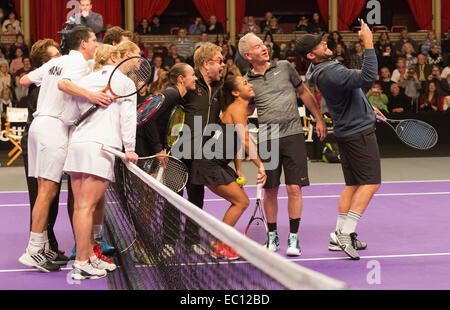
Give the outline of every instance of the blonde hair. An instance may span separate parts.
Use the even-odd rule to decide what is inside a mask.
[[[195,69],[199,69],[203,66],[204,62],[209,60],[212,59],[217,52],[222,52],[222,48],[212,43],[206,43],[198,48],[195,52],[194,55],[194,61]]]
[[[111,45],[105,44],[101,44],[103,45],[98,46],[95,53],[94,60],[95,61],[93,69],[95,71],[101,68],[106,65],[111,56],[118,56],[119,54],[117,48]]]
[[[117,45],[117,50],[119,53],[121,58],[123,58],[125,55],[127,51],[135,52],[140,52],[140,48],[134,43],[130,41],[125,41]]]

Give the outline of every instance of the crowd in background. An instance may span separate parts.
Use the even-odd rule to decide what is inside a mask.
[[[427,33],[427,39],[422,42],[415,42],[409,35],[408,30],[404,28],[398,41],[391,40],[388,32],[381,32],[375,45],[378,58],[379,80],[366,90],[369,101],[377,108],[388,114],[410,111],[417,113],[430,110],[446,111],[450,103],[449,95],[450,71],[449,63],[450,43],[450,29],[444,34],[441,42],[437,41],[432,31]],[[176,31],[161,23],[161,18],[156,15],[149,19],[145,18],[137,25],[132,39],[141,49],[142,56],[146,57],[156,68],[154,83],[139,94],[139,101],[143,102],[149,95],[159,90],[158,84],[160,76],[176,63],[185,61],[193,66],[193,54],[198,47],[209,41],[221,46],[226,65],[222,73],[224,79],[231,75],[244,75],[249,68],[238,63],[237,50],[231,43],[221,24],[213,14],[205,24],[201,17],[196,17],[192,24],[176,26]],[[20,23],[13,12],[6,17],[0,9],[0,22],[3,34],[16,36],[15,43],[8,47],[0,45],[0,108],[3,114],[7,107],[25,107],[23,100],[27,95],[27,89],[22,88],[17,81],[25,74],[33,69],[29,57],[29,47],[25,44]],[[306,60],[295,55],[295,41],[280,44],[274,41],[274,34],[286,33],[271,12],[266,12],[265,16],[257,23],[254,16],[246,16],[239,30],[240,35],[250,32],[263,35],[263,42],[267,47],[272,61],[288,60],[300,74],[304,75],[309,65]],[[332,31],[326,38],[328,47],[333,51],[335,59],[351,69],[361,69],[365,49],[360,42],[345,43],[341,34],[337,31]],[[294,31],[315,34],[322,34],[328,29],[317,12],[310,16],[300,16]],[[174,42],[167,42],[167,48],[163,51],[157,47],[145,46],[141,41],[142,35],[165,35],[177,33]],[[323,111],[326,111],[326,104],[315,86],[311,88]],[[199,41],[194,44],[187,35],[199,35]]]

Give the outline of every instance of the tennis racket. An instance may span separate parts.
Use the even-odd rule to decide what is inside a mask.
[[[261,198],[262,194],[262,183],[257,185],[256,205],[251,218],[245,230],[245,236],[246,236],[260,244],[268,246],[268,233],[269,233],[267,224],[262,208]]]
[[[384,119],[381,116],[377,115],[377,119],[389,125],[396,133],[398,137],[402,142],[411,147],[422,150],[427,150],[433,147],[437,143],[438,139],[438,135],[435,129],[429,124],[419,120],[413,119],[400,120]]]
[[[163,94],[159,93],[148,99],[145,103],[141,105],[137,112],[137,125],[138,127],[142,125],[148,121],[160,108],[163,105],[165,98]]]
[[[168,154],[170,157],[170,152],[172,147],[178,140],[183,128],[185,118],[185,114],[184,110],[181,105],[178,105],[172,110],[167,127],[166,134],[167,132],[167,137],[165,143],[168,150]],[[167,173],[165,170],[166,169],[162,164],[158,169],[156,176],[156,180],[163,182],[162,179],[164,174]]]
[[[154,73],[154,69],[153,68],[146,58],[138,56],[134,56],[124,60],[115,67],[111,74],[106,87],[103,91],[105,93],[110,92],[114,99],[129,97],[137,93],[144,87],[152,82]],[[93,113],[101,106],[98,105],[94,105],[81,115],[78,119],[74,121],[74,125],[77,126]],[[133,82],[133,87],[124,87],[124,83],[126,77]]]
[[[189,175],[186,165],[183,162],[176,158],[167,154],[159,154],[154,156],[139,158],[138,162],[138,166],[140,167],[147,173],[153,177],[158,181],[166,186],[175,192],[183,190],[187,183]]]
[[[178,192],[182,190],[185,186],[187,182],[188,178],[188,172],[187,168],[183,162],[176,158],[169,155],[163,154],[165,155],[158,155],[147,157],[142,157],[138,159],[138,166],[151,176],[155,178],[160,169],[161,165],[165,166],[162,173],[160,182],[172,190]],[[102,145],[102,149],[122,159],[125,159],[125,154],[117,150],[106,145]]]
[[[183,108],[181,105],[177,105],[172,111],[169,120],[166,131],[167,133],[166,145],[169,150],[173,147],[178,140],[181,132],[182,132],[185,119],[185,113]]]

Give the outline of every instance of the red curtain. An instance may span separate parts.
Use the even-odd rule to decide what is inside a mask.
[[[442,0],[441,4],[441,8],[442,28],[442,33],[446,32],[448,28],[449,26],[450,28],[450,14],[447,13],[450,12],[450,0]]]
[[[70,10],[66,8],[66,1],[32,0],[34,1],[30,1],[30,11],[35,13],[31,15],[31,33],[32,41],[34,42],[41,39],[47,38],[51,38],[59,41],[61,37],[56,33],[65,27],[66,16]]]
[[[31,14],[31,34],[33,42],[40,39],[47,38],[51,38],[57,40],[59,43],[60,35],[56,33],[64,28],[67,19],[67,15],[74,13],[75,6],[70,6],[67,8],[69,1],[53,0],[34,0],[30,2],[30,8],[31,12],[39,12],[35,14]],[[113,25],[122,26],[122,0],[95,0],[93,3],[93,11],[102,15],[103,17],[103,25],[105,26],[109,23]]]
[[[223,27],[226,33],[226,5],[225,0],[193,0],[193,1],[206,24],[209,23],[209,17],[212,15],[216,15],[218,22],[222,23]]]
[[[166,9],[170,2],[170,0],[135,0],[135,25],[138,25],[143,18],[147,18],[151,23],[151,17],[154,15],[161,15]]]
[[[122,0],[93,0],[93,6],[92,10],[97,13],[101,14],[103,18],[103,25],[105,28],[107,24],[111,24],[113,26],[118,26],[123,27],[122,16],[123,11],[122,6]]]
[[[16,14],[17,19],[20,20],[21,14],[20,0],[15,0],[14,3],[14,10]]]
[[[431,1],[427,0],[408,0],[409,5],[412,13],[417,24],[422,30],[432,30],[432,8]],[[448,14],[444,14],[442,15],[446,15]],[[441,11],[444,12],[446,11]]]
[[[329,19],[329,1],[327,0],[317,0],[318,8],[322,19],[326,25],[328,25]]]
[[[366,1],[356,0],[348,0],[342,1],[338,1],[338,30],[349,30],[349,25],[351,25],[359,15],[364,7],[365,7]]]
[[[246,0],[236,0],[236,32],[239,33],[243,24],[244,18],[245,16]]]

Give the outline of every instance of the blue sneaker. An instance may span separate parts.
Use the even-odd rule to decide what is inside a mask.
[[[268,249],[273,252],[276,252],[280,247],[280,245],[278,235],[276,231],[272,231],[274,232],[269,232],[268,245]]]
[[[289,256],[300,256],[301,254],[301,250],[299,244],[298,238],[298,234],[296,234],[290,233],[289,235],[287,252],[285,253]]]
[[[97,243],[101,243],[100,249],[103,254],[105,255],[109,255],[113,254],[116,250],[116,248],[108,244],[103,238],[103,236],[100,237],[95,239],[96,244]]]
[[[77,251],[76,242],[73,248],[72,253],[69,258],[71,260],[75,260],[77,253]]]

